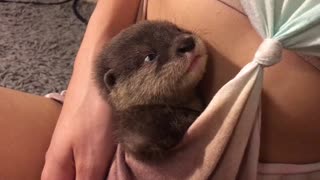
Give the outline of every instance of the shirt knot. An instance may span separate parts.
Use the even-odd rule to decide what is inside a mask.
[[[282,48],[283,50],[281,43],[277,40],[267,38],[269,39],[264,39],[264,40],[260,45],[258,49],[255,54],[254,59],[255,62],[263,66],[264,67],[268,67],[280,62],[282,54]]]

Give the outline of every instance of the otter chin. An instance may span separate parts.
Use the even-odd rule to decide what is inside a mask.
[[[122,31],[109,42],[101,52],[94,67],[94,76],[96,84],[99,89],[101,94],[112,107],[114,116],[114,134],[117,141],[129,155],[142,160],[159,160],[174,152],[174,147],[182,140],[183,136],[187,130],[204,109],[203,104],[197,92],[197,85],[204,75],[207,59],[207,51],[204,43],[196,34],[165,21],[144,21],[133,25]]]

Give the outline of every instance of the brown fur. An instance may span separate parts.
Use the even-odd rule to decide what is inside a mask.
[[[115,36],[102,52],[97,61],[94,72],[96,81],[101,93],[114,108],[116,120],[115,125],[116,138],[126,151],[132,154],[139,159],[158,159],[166,154],[175,146],[179,143],[187,129],[200,113],[203,108],[199,98],[196,94],[196,87],[204,72],[207,57],[205,47],[202,41],[195,35],[168,22],[160,21],[147,21],[133,25]],[[201,55],[194,70],[188,71],[192,57],[193,54]],[[186,40],[191,37],[195,43],[195,48],[191,52],[183,48],[188,47]],[[153,62],[145,61],[146,56],[151,53],[156,55]]]

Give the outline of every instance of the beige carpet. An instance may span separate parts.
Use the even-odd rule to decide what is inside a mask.
[[[24,4],[0,3],[0,86],[40,95],[43,95],[50,92],[58,92],[66,88],[68,82],[71,74],[74,59],[85,29],[85,25],[79,21],[73,13],[72,8],[72,2],[60,5],[38,5]],[[84,17],[88,18],[94,8],[94,4],[80,1],[80,12]],[[38,0],[38,2],[57,2],[62,0]],[[32,0],[23,0],[27,2]]]

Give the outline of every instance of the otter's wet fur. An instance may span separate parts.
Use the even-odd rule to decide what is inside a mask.
[[[204,73],[207,57],[205,45],[198,36],[171,23],[164,21],[144,21],[131,26],[122,31],[109,42],[103,50],[96,63],[94,73],[95,79],[103,97],[110,103],[114,111],[114,118],[115,125],[114,130],[116,139],[124,149],[124,150],[138,159],[145,160],[156,160],[165,157],[181,140],[188,128],[200,114],[203,109],[203,105],[199,97],[196,92],[196,88]]]

